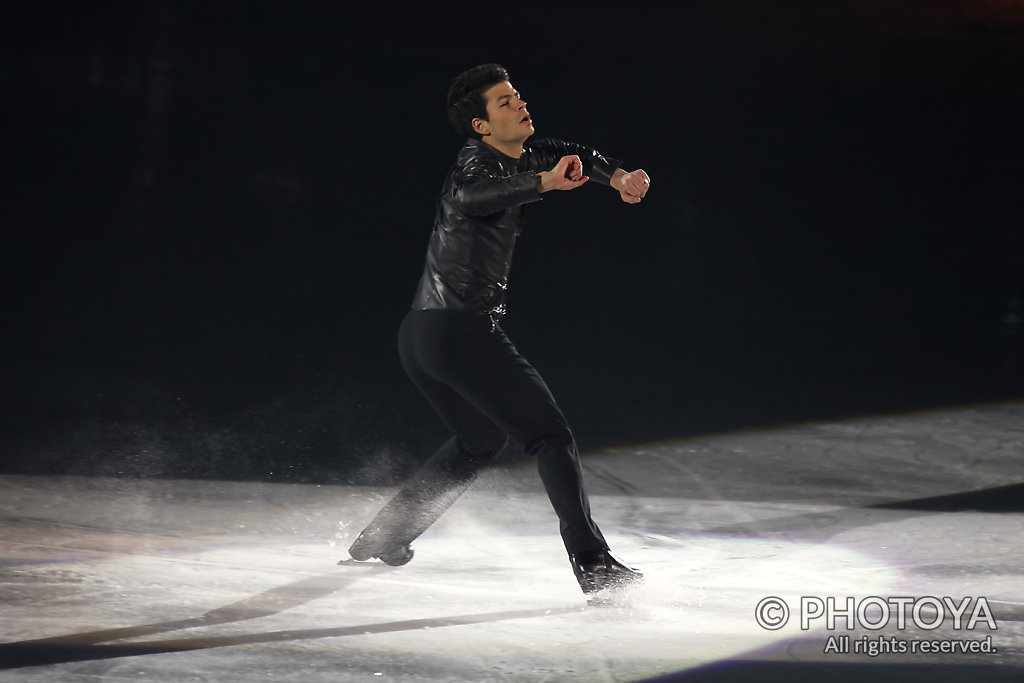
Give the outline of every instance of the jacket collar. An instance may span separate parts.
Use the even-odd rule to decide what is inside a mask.
[[[512,157],[507,155],[496,148],[486,143],[479,139],[470,137],[466,142],[465,149],[471,150],[473,154],[485,153],[489,153],[495,156],[501,160],[513,164],[517,164],[522,157],[518,158]]]

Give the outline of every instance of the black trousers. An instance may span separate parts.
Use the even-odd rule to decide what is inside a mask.
[[[575,440],[565,418],[541,376],[517,350],[503,330],[482,313],[439,310],[409,311],[399,330],[399,354],[406,373],[454,435],[420,469],[409,483],[383,508],[372,524],[396,540],[409,543],[425,531],[469,486],[484,466],[505,447],[509,436],[522,443],[527,453],[537,458],[538,472],[559,521],[561,537],[570,555],[609,547],[591,516]]]

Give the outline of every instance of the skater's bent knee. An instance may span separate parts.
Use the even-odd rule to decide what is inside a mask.
[[[575,442],[572,433],[567,430],[563,430],[550,434],[543,435],[535,438],[526,443],[524,451],[532,456],[537,456],[548,450],[575,450]]]

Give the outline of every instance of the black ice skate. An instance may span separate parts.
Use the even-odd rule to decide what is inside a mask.
[[[600,550],[570,556],[570,561],[575,575],[584,594],[589,595],[611,589],[620,589],[641,582],[644,575],[639,571],[624,564],[619,560],[608,550]]]
[[[390,566],[401,566],[408,563],[413,557],[414,552],[408,543],[397,542],[390,540],[380,528],[367,527],[356,539],[349,549],[350,556],[356,561],[365,561],[376,558]]]

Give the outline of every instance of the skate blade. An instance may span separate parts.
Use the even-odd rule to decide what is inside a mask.
[[[635,594],[635,590],[639,585],[631,583],[624,585],[606,588],[600,591],[587,595],[587,605],[595,607],[628,607],[633,605]]]
[[[625,580],[592,593],[587,594],[587,604],[596,607],[621,607],[630,606],[637,594],[638,590],[642,588],[643,584],[642,575],[630,580]]]
[[[602,591],[602,592],[590,595],[587,600],[587,605],[591,607],[604,608],[621,608],[630,606],[629,596],[620,591]]]
[[[337,561],[337,566],[366,567],[389,568],[389,566],[377,559],[373,558],[363,561],[356,560],[352,558],[347,558]]]

